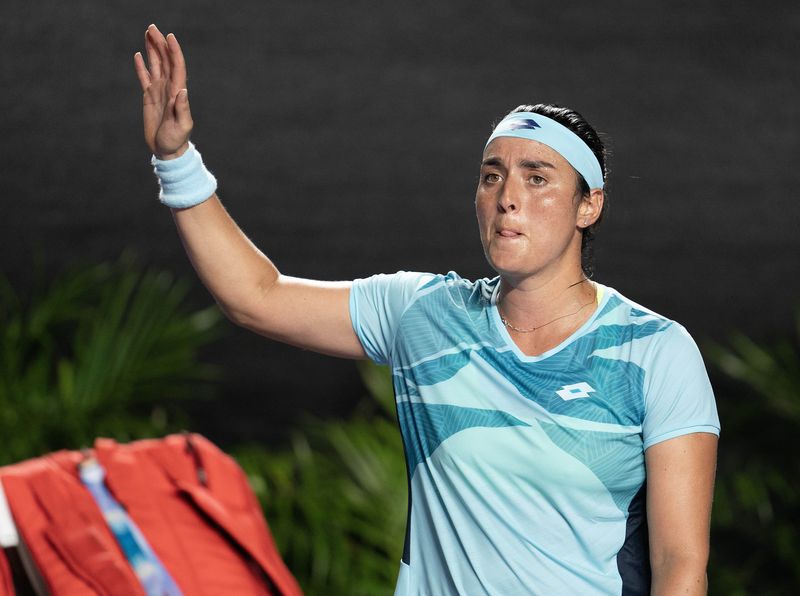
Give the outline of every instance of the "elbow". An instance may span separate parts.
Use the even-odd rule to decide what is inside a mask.
[[[238,326],[248,328],[248,317],[245,311],[231,306],[228,306],[218,302],[221,311],[229,321]]]
[[[230,303],[218,302],[220,309],[229,321],[238,326],[248,329],[253,330],[259,327],[259,318],[255,315],[258,311],[249,301],[240,300]]]
[[[278,285],[279,276],[261,281],[234,299],[224,300],[218,300],[219,307],[227,318],[236,325],[257,332],[262,333],[270,324],[264,317],[272,311],[269,305],[272,290]]]

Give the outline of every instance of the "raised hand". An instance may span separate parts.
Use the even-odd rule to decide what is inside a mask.
[[[145,46],[147,54],[147,66],[140,51],[134,55],[135,70],[143,91],[143,113],[145,141],[152,152],[160,159],[170,159],[178,157],[188,148],[188,139],[193,126],[186,87],[186,67],[182,51],[176,37],[171,33],[165,38],[155,25],[150,25],[145,32]]]

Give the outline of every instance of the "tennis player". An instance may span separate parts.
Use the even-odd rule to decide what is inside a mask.
[[[497,276],[472,282],[454,273],[401,272],[344,282],[322,282],[286,276],[242,233],[216,196],[216,181],[189,140],[193,125],[186,87],[186,67],[178,40],[150,25],[145,36],[147,61],[137,52],[134,65],[144,93],[144,128],[163,203],[169,206],[191,262],[230,320],[274,340],[344,358],[367,358],[391,366],[410,489],[406,539],[395,595],[484,595],[705,594],[710,515],[719,424],[713,393],[698,349],[682,325],[640,306],[614,289],[589,278],[586,256],[606,204],[606,155],[597,133],[576,111],[547,104],[520,106],[500,120],[483,147],[475,205],[483,252]]]

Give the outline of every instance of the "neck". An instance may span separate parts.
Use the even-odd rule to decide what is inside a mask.
[[[596,289],[580,269],[557,275],[545,280],[528,278],[520,282],[502,277],[497,301],[502,317],[517,328],[534,329],[547,325],[555,320],[563,323],[557,327],[572,326],[576,318],[583,320],[594,310],[589,307],[596,297]],[[564,315],[569,315],[561,319],[557,319]]]

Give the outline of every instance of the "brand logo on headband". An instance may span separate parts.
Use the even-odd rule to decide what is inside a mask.
[[[509,120],[501,122],[495,130],[495,132],[525,129],[535,130],[542,127],[536,121],[530,118],[525,119]]]

